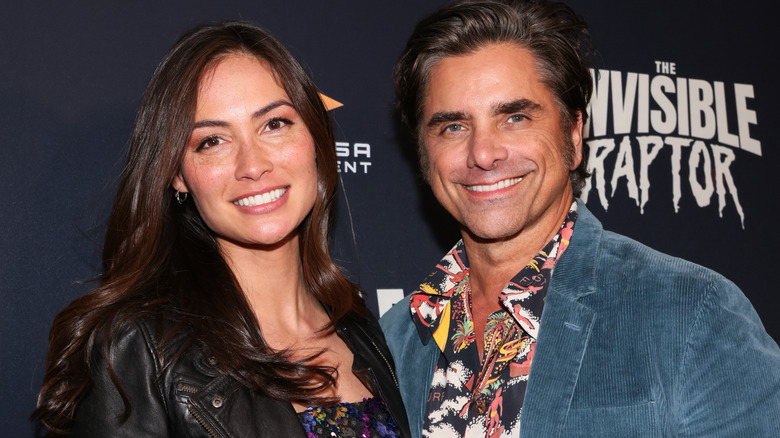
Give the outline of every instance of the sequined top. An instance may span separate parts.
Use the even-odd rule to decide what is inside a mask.
[[[337,437],[386,438],[393,438],[401,436],[397,426],[388,412],[383,400],[378,397],[372,397],[356,403],[342,403],[328,407],[311,407],[304,411],[297,414],[306,432],[308,438]]]

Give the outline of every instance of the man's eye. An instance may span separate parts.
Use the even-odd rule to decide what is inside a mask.
[[[443,130],[443,132],[457,132],[463,130],[463,126],[458,124],[450,124],[452,125],[447,125]]]
[[[509,117],[508,122],[513,123],[518,123],[523,121],[527,118],[524,115],[520,114],[514,114]]]

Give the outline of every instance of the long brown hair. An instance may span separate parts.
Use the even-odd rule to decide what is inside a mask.
[[[98,288],[77,299],[56,316],[50,334],[44,382],[34,415],[55,435],[69,431],[77,404],[91,387],[90,360],[94,354],[103,354],[115,385],[122,391],[109,360],[112,340],[137,319],[170,314],[177,324],[161,338],[170,340],[176,332],[187,331],[192,342],[206,346],[227,373],[246,386],[275,398],[307,402],[328,402],[320,393],[335,383],[332,369],[289,360],[289,352],[273,352],[265,343],[250,306],[220,252],[212,231],[205,225],[192,202],[176,203],[171,183],[180,166],[186,144],[193,127],[199,82],[202,75],[227,55],[238,53],[253,55],[271,67],[314,139],[319,192],[312,210],[298,229],[303,273],[309,291],[331,311],[331,325],[347,315],[366,311],[355,287],[342,275],[329,256],[328,237],[332,200],[338,182],[334,137],[331,122],[312,81],[285,47],[265,31],[247,23],[233,21],[198,27],[184,34],[165,56],[153,75],[141,101],[130,140],[128,156],[108,224],[103,251],[103,271]],[[125,419],[132,406],[125,401]]]

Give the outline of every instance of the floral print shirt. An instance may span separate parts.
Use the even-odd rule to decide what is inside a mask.
[[[471,313],[469,270],[464,246],[462,240],[440,261],[435,270],[420,286],[411,298],[411,309],[414,322],[424,343],[434,340],[441,351],[431,384],[424,418],[423,437],[498,437],[519,436],[521,411],[547,289],[556,263],[568,246],[577,216],[575,201],[557,235],[504,287],[499,297],[502,309],[489,315],[484,335],[484,353],[479,356]]]

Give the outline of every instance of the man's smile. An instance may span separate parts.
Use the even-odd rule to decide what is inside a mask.
[[[486,192],[498,190],[515,185],[521,181],[524,177],[515,177],[511,178],[508,178],[489,185],[465,185],[465,188],[470,191],[481,192]]]

